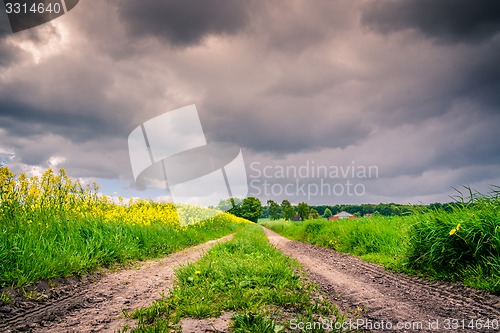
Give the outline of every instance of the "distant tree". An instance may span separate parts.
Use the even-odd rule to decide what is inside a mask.
[[[239,216],[244,218],[253,222],[257,222],[262,213],[262,205],[259,199],[254,197],[248,197],[243,200],[243,201],[240,208],[240,214]]]
[[[310,218],[309,213],[310,215],[310,209],[306,202],[302,202],[298,204],[297,211],[298,214],[302,220],[303,221],[304,221]]]
[[[328,219],[330,217],[333,215],[330,209],[328,208],[326,208],[324,212],[323,217]]]
[[[358,216],[365,216],[368,214],[373,214],[377,212],[381,215],[386,216],[405,215],[409,215],[417,213],[422,213],[438,209],[442,209],[447,212],[451,212],[456,205],[460,205],[461,203],[454,202],[442,203],[432,203],[428,205],[420,205],[402,204],[390,203],[368,204],[352,205],[310,206],[311,210],[313,208],[317,210],[319,214],[325,216],[327,209],[333,214],[345,211]]]
[[[321,216],[323,216],[325,211],[328,207],[324,205],[320,205],[322,206],[309,206],[312,208],[316,209]]]
[[[233,206],[230,198],[225,200],[221,200],[218,204],[216,208],[223,211],[229,211]]]
[[[267,208],[270,220],[277,220],[281,218],[281,208],[279,204],[274,201],[270,199],[267,202]]]
[[[293,219],[294,215],[294,209],[290,202],[287,200],[283,200],[281,204],[281,208],[282,214],[284,219],[290,221]]]
[[[262,211],[261,218],[269,218],[269,212],[267,204],[266,206],[264,206],[262,207]]]
[[[233,198],[229,199],[232,206],[228,212],[236,216],[241,217],[242,217],[242,212],[241,208],[243,201],[242,199],[236,198]]]
[[[321,216],[316,209],[312,208],[311,210],[310,208],[310,214],[309,214],[312,219],[317,219],[321,218]]]
[[[243,203],[243,200],[239,198],[229,198],[231,199],[221,200],[217,206],[217,209],[219,209],[223,211],[226,211],[236,216],[242,217],[241,216],[241,207]]]

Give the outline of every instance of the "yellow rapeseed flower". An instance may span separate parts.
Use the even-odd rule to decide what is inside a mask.
[[[454,229],[450,230],[449,235],[453,235],[460,230],[461,226],[461,225],[459,222],[456,227]]]
[[[189,226],[203,219],[207,215],[211,215],[212,211],[197,206],[185,205],[177,207],[170,203],[156,203],[150,200],[138,199],[131,199],[127,202],[120,196],[117,201],[110,197],[98,194],[98,186],[94,183],[84,187],[79,180],[72,180],[63,168],[59,172],[49,169],[40,176],[29,177],[24,174],[17,176],[4,166],[0,169],[0,193],[2,194],[0,212],[3,217],[4,212],[20,208],[24,219],[29,225],[37,221],[37,216],[43,213],[57,214],[61,212],[67,219],[76,220],[89,217],[98,218],[110,223],[116,222],[148,226],[152,224],[161,224],[171,226],[177,232],[181,232],[193,227],[202,228],[208,223],[213,223],[215,219],[211,218],[194,226]],[[232,215],[226,214],[224,219],[236,223],[248,223]],[[178,216],[182,216],[189,223],[181,226]]]

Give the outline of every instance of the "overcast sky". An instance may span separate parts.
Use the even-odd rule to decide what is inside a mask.
[[[64,16],[41,26],[14,34],[8,30],[6,14],[0,15],[0,157],[13,171],[35,173],[50,167],[64,167],[72,177],[98,180],[104,193],[155,198],[163,194],[160,189],[140,190],[134,185],[126,140],[132,130],[149,119],[180,107],[196,104],[207,140],[232,142],[242,148],[251,194],[263,199],[302,201],[318,204],[395,202],[406,203],[449,201],[455,187],[469,185],[481,191],[500,183],[500,2],[496,0],[359,0],[203,0],[124,0],[98,1],[82,0],[75,8]],[[377,172],[370,175],[313,175],[313,168],[320,166],[333,170],[375,167]],[[309,169],[309,174],[294,179],[292,170]],[[323,193],[314,194],[309,184],[323,185]],[[349,196],[347,187],[355,185],[357,193]],[[283,176],[279,175],[280,168],[289,168]]]

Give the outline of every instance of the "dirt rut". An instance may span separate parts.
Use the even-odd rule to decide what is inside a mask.
[[[150,260],[138,263],[133,269],[126,269],[115,272],[109,272],[93,283],[81,286],[75,290],[44,304],[38,304],[19,313],[0,324],[0,332],[34,332],[55,333],[78,332],[112,332],[132,322],[123,317],[122,311],[135,309],[151,305],[152,302],[160,298],[160,294],[168,292],[174,281],[174,269],[180,266],[197,260],[212,246],[217,243],[229,240],[233,236],[231,235],[189,248],[160,259]]]
[[[446,332],[499,332],[500,328],[496,324],[500,319],[500,297],[459,285],[442,282],[428,282],[421,279],[386,271],[381,266],[365,262],[353,256],[329,249],[287,239],[270,230],[264,229],[271,243],[285,254],[298,260],[311,275],[312,280],[320,285],[333,303],[338,305],[344,310],[353,310],[362,309],[359,321],[349,323],[349,328],[380,332],[385,331],[398,332],[421,332],[425,331]],[[484,328],[481,321],[490,320],[490,328]]]

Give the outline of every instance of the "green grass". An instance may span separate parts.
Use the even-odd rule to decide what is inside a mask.
[[[429,278],[461,282],[468,286],[489,291],[495,294],[500,294],[500,200],[495,192],[492,196],[473,197],[470,202],[455,206],[451,213],[440,209],[424,213],[416,212],[412,215],[400,217],[385,217],[381,216],[333,221],[313,220],[302,222],[262,222],[263,225],[291,239],[331,248],[342,252],[354,254],[368,261],[382,264],[389,269],[424,276]]]
[[[238,224],[233,223],[234,217],[223,215],[207,221],[204,225],[194,225],[181,230],[155,221],[148,225],[136,225],[120,221],[112,222],[89,218],[73,220],[62,220],[58,218],[48,219],[42,224],[35,222],[29,224],[16,221],[0,223],[0,287],[19,287],[35,283],[41,280],[62,277],[89,272],[98,267],[107,267],[114,264],[125,263],[129,261],[161,256],[175,252],[185,247],[197,244],[229,234],[238,228]]]
[[[0,166],[0,287],[21,287],[44,280],[89,272],[98,267],[105,267],[130,261],[166,255],[188,246],[197,244],[226,235],[234,231],[241,222],[249,222],[229,214],[222,214],[199,223],[183,227],[178,219],[178,214],[193,222],[203,219],[207,211],[200,207],[186,205],[178,209],[169,203],[155,203],[148,200],[132,200],[126,204],[121,197],[118,204],[108,197],[100,195],[96,183],[85,187],[77,180],[71,179],[63,168],[56,172],[50,169],[39,176],[28,177],[24,174],[16,175],[5,166]]]
[[[321,315],[326,318],[336,318],[343,322],[343,317],[338,313],[338,309],[326,301],[319,301],[314,296],[318,288],[300,276],[298,263],[282,254],[268,244],[266,236],[258,225],[245,225],[232,240],[215,246],[201,259],[197,262],[181,268],[176,271],[177,280],[169,295],[156,302],[150,307],[133,312],[132,317],[137,319],[137,324],[130,332],[175,332],[179,330],[178,323],[181,318],[188,317],[200,318],[217,317],[228,311],[234,312],[232,328],[234,332],[278,332],[289,325],[289,321],[283,318],[288,317],[303,321],[311,321]],[[313,332],[322,332],[320,329]]]
[[[279,221],[285,221],[284,219],[272,220],[269,218],[259,218],[258,221],[258,223],[264,222]]]
[[[330,221],[326,220],[310,220],[303,222],[288,222],[282,221],[261,223],[265,226],[291,239],[331,248],[341,252],[354,254],[368,261],[384,264],[395,269],[401,266],[401,262],[408,240],[408,232],[410,228],[405,218],[397,216],[387,217],[380,216],[368,218],[348,219]]]
[[[467,285],[491,291],[500,295],[500,201],[498,197],[481,197],[467,204],[457,206],[451,214],[440,210],[427,214],[418,216],[411,229],[409,247],[407,256],[409,269],[442,279],[448,279],[456,281],[462,281]]]

